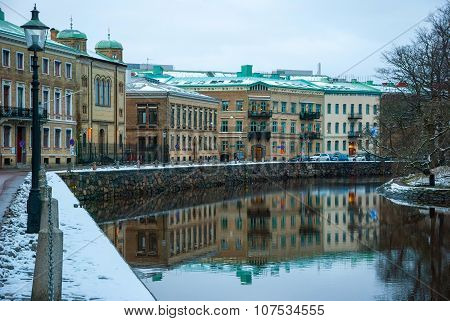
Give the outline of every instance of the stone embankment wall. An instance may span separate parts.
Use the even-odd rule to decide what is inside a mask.
[[[74,193],[80,201],[95,200],[112,200],[116,198],[131,198],[144,195],[155,196],[163,192],[174,193],[188,190],[212,188],[222,186],[227,186],[231,188],[238,185],[258,182],[277,181],[310,177],[350,177],[385,176],[398,175],[400,166],[396,163],[390,162],[309,162],[307,163],[260,163],[229,165],[220,164],[216,165],[173,167],[162,167],[143,169],[75,172],[59,174]]]

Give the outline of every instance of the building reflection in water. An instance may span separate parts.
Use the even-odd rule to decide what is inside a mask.
[[[273,191],[255,193],[238,198],[161,212],[134,218],[98,223],[129,264],[147,273],[141,277],[155,281],[162,280],[164,272],[181,267],[199,272],[232,271],[243,285],[249,285],[266,270],[271,275],[278,275],[281,267],[288,271],[314,259],[329,264],[331,255],[336,261],[345,253],[355,261],[367,259],[374,267],[379,282],[393,289],[379,299],[419,300],[430,299],[442,299],[449,294],[448,221],[443,214],[436,213],[431,216],[410,208],[396,205],[378,195],[375,190],[379,183],[356,184],[357,183],[316,184]]]

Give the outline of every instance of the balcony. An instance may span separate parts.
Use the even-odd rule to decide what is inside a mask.
[[[260,141],[262,139],[266,140],[266,141],[270,140],[271,136],[271,132],[267,131],[250,131],[252,132],[248,132],[248,139],[251,140],[255,139],[258,141]]]
[[[349,120],[353,120],[362,119],[362,114],[360,113],[350,113],[349,115],[348,113],[348,118]]]
[[[4,106],[0,106],[0,119],[19,120],[32,120],[32,109],[19,107]],[[39,115],[42,123],[48,119],[48,115],[47,110],[45,110],[41,108],[39,108]]]
[[[311,131],[309,132],[305,132],[301,134],[300,135],[300,139],[310,139],[308,140],[316,139],[320,139],[321,137],[321,136],[320,132],[317,132]]]
[[[358,138],[362,137],[362,133],[359,131],[351,131],[349,132],[348,133],[348,138]]]
[[[272,117],[272,111],[260,110],[249,110],[248,113],[248,117],[251,118],[268,118]]]
[[[320,112],[316,111],[317,112],[307,111],[304,111],[300,112],[299,116],[301,120],[313,120],[320,119],[321,115],[320,116]]]

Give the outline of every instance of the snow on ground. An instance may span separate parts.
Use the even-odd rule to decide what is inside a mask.
[[[16,194],[9,208],[5,213],[2,224],[0,224],[0,300],[27,300],[31,298],[32,278],[34,270],[35,256],[35,252],[37,244],[37,234],[25,234],[27,224],[26,205],[31,184],[31,176],[28,175]]]
[[[64,251],[62,300],[154,300],[154,298],[132,271],[108,239],[93,220],[85,209],[73,206],[79,203],[67,186],[56,173],[47,173],[48,184],[53,188],[53,197],[57,199],[59,203],[60,228],[64,234]],[[30,298],[32,285],[32,276],[34,269],[37,235],[29,235],[25,233],[26,225],[26,203],[30,187],[30,178],[28,177],[20,188],[8,212],[5,216],[0,234],[0,299],[13,300],[26,300]]]
[[[436,187],[450,187],[450,166],[442,166],[431,170],[435,175],[435,183]],[[429,177],[425,175],[421,174],[413,174],[405,178],[405,183],[411,186],[427,186],[429,183]]]

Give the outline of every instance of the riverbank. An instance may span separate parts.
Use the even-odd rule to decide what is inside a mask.
[[[403,177],[395,178],[386,183],[378,188],[378,192],[397,204],[428,208],[439,208],[448,211],[450,207],[450,171],[449,167],[442,167],[434,171],[436,177],[436,186],[428,186],[428,177],[420,174],[413,174]]]
[[[73,204],[79,204],[77,199],[62,180],[56,173],[47,173],[48,184],[52,187],[53,195],[58,201],[59,208],[60,228],[64,232],[62,300],[155,300],[136,276],[114,247],[92,219],[87,211],[82,208],[75,208]],[[26,224],[26,203],[30,187],[30,177],[28,176],[17,192],[6,214],[0,234],[0,300],[29,300],[31,296],[31,290],[37,241],[37,234],[25,234]]]

